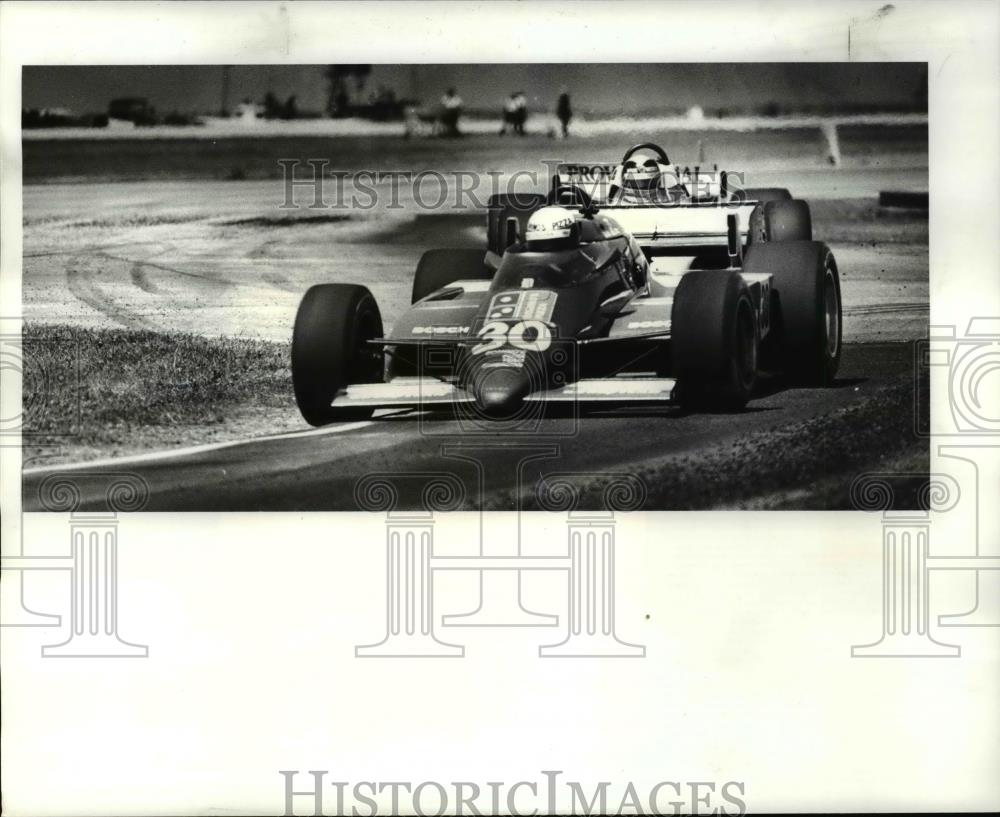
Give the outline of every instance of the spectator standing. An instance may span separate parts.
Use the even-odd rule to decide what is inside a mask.
[[[458,126],[463,104],[462,100],[457,94],[455,88],[449,88],[441,100],[442,110],[442,115],[443,135],[450,137],[456,137],[461,135]]]
[[[502,124],[499,135],[506,135],[509,127],[516,132],[517,106],[517,93],[512,93],[504,100],[503,117]]]
[[[525,125],[527,117],[527,105],[526,98],[523,91],[517,91],[515,97],[515,106],[514,127],[515,133],[521,136],[525,135]]]
[[[572,117],[572,112],[569,93],[565,86],[561,88],[556,107],[556,114],[561,126],[563,138],[567,138],[569,134],[569,124]]]

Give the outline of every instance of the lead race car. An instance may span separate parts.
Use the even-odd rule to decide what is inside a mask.
[[[370,417],[377,408],[465,406],[487,417],[510,417],[526,403],[677,404],[691,410],[739,410],[750,400],[761,371],[779,371],[794,383],[823,386],[834,379],[841,353],[841,297],[837,265],[827,245],[813,240],[809,206],[782,189],[742,189],[726,171],[672,167],[663,149],[648,142],[628,150],[619,164],[558,165],[548,195],[492,196],[487,212],[487,249],[433,249],[422,255],[413,280],[412,305],[385,336],[379,308],[367,287],[351,284],[321,284],[308,289],[300,304],[293,329],[291,364],[295,397],[303,417],[312,425]]]

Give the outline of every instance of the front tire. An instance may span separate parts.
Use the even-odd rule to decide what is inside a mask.
[[[744,260],[744,271],[750,273],[768,273],[772,275],[772,337],[768,339],[769,353],[776,363],[794,383],[812,386],[825,386],[833,382],[840,363],[842,340],[842,311],[840,281],[835,259],[829,248],[821,242],[794,241],[781,243],[767,243],[749,247]]]
[[[730,270],[708,270],[687,273],[682,278],[674,294],[671,327],[671,356],[679,402],[686,409],[717,411],[738,411],[746,405],[756,385],[759,334],[755,309],[746,284],[738,272]]]
[[[305,293],[297,313],[293,331],[291,354],[292,381],[296,402],[303,417],[310,425],[321,426],[337,420],[356,420],[370,418],[374,410],[361,408],[339,409],[334,405],[339,391],[352,384],[378,382],[382,378],[383,361],[381,353],[365,342],[370,339],[382,336],[383,330],[379,309],[369,290],[364,286],[341,284],[315,285]]]

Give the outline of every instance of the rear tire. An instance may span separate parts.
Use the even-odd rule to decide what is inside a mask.
[[[811,213],[808,203],[802,200],[788,199],[789,200],[771,201],[758,204],[751,213],[748,228],[748,245],[756,244],[795,241],[812,241]]]
[[[374,410],[361,408],[337,409],[334,404],[339,391],[351,384],[377,382],[382,379],[383,360],[381,352],[369,346],[367,340],[382,336],[383,330],[379,309],[369,290],[364,286],[341,284],[315,285],[305,293],[297,313],[293,331],[291,354],[292,379],[296,402],[303,417],[310,425],[319,426],[338,420],[354,420],[370,418]]]
[[[484,252],[480,249],[466,249],[435,249],[425,252],[418,263],[414,276],[410,303],[415,303],[428,295],[454,281],[461,280],[491,280],[494,271],[486,265]]]
[[[709,270],[686,273],[682,278],[674,294],[671,327],[671,348],[672,370],[677,381],[678,398],[683,408],[715,411],[735,411],[743,408],[751,397],[757,378],[758,331],[756,313],[746,284],[738,272],[730,270]]]
[[[791,200],[792,196],[789,190],[785,188],[747,188],[743,193],[743,201],[757,201],[761,203],[765,203],[773,201],[784,201]]]
[[[744,258],[744,271],[750,273],[768,273],[772,275],[772,297],[771,334],[766,343],[768,356],[792,381],[803,385],[820,386],[829,385],[834,379],[840,362],[842,342],[842,309],[839,274],[833,254],[824,243],[810,241],[791,241],[750,246]]]

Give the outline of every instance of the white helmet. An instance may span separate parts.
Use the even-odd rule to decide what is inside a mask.
[[[622,167],[622,186],[626,189],[648,191],[658,188],[661,180],[661,166],[655,157],[640,154],[629,158]]]
[[[571,244],[574,237],[573,227],[579,217],[576,213],[566,208],[557,206],[545,206],[534,212],[530,217],[526,226],[525,235],[525,242],[529,248],[537,246],[539,242],[545,242],[544,246],[549,247],[551,242]]]

